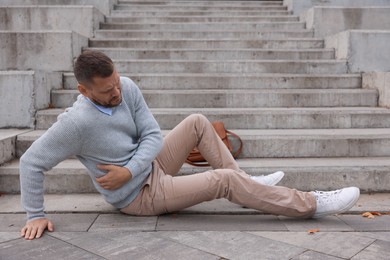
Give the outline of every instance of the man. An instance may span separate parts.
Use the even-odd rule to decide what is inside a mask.
[[[176,211],[206,201],[218,198],[224,198],[241,205],[273,214],[304,218],[317,217],[344,212],[353,206],[359,198],[359,188],[352,187],[330,192],[303,192],[283,187],[273,187],[284,175],[281,171],[268,176],[251,177],[241,170],[224,144],[216,134],[211,124],[204,116],[197,114],[187,117],[163,139],[159,126],[148,108],[138,87],[128,78],[119,76],[110,58],[102,53],[94,51],[87,51],[79,56],[75,64],[74,72],[78,83],[79,96],[73,106],[60,115],[56,123],[29,148],[20,160],[20,173],[22,204],[27,213],[27,222],[21,231],[21,236],[27,239],[40,238],[45,229],[53,231],[53,224],[44,216],[43,189],[44,171],[48,171],[60,162],[71,156],[75,156],[85,165],[96,188],[108,202],[125,214],[140,215],[156,215]],[[190,152],[196,146],[214,170],[192,175],[175,177]]]

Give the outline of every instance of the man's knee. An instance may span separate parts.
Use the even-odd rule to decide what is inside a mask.
[[[191,114],[191,115],[187,117],[187,119],[195,123],[195,124],[210,123],[209,121],[203,114],[195,113],[196,114]]]

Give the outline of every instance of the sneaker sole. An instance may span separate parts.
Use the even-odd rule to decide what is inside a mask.
[[[343,208],[344,209],[331,211],[324,213],[326,212],[316,215],[315,215],[311,218],[315,218],[315,219],[330,215],[339,214],[346,212],[348,210],[354,206],[357,202],[360,196],[360,191],[361,190],[357,189],[357,194],[355,194],[355,196],[354,200],[353,200]]]

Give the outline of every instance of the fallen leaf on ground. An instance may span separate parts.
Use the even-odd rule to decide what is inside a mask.
[[[369,212],[373,215],[380,216],[383,215],[379,212]]]
[[[307,231],[309,233],[307,234],[312,234],[316,233],[320,231],[319,229],[311,229]]]
[[[362,216],[370,219],[374,218],[374,215],[370,212],[366,212],[362,214]]]

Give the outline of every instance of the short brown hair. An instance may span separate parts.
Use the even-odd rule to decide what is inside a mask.
[[[114,65],[112,61],[108,56],[101,52],[88,50],[82,53],[77,59],[75,63],[74,70],[74,74],[77,80],[80,84],[84,84],[93,83],[93,77],[100,77],[105,78],[111,76],[114,70]]]

